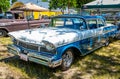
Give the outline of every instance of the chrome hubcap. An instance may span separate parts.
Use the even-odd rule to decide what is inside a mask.
[[[3,32],[0,32],[0,36],[4,35],[3,34]]]
[[[73,56],[71,51],[67,51],[63,56],[63,62],[64,66],[69,67],[71,64],[73,60]]]

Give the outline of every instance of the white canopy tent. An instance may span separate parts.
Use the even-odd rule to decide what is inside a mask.
[[[82,7],[85,9],[98,8],[120,8],[120,0],[96,0],[94,1],[86,4]]]
[[[120,0],[95,0],[95,1],[85,4],[86,5],[111,5],[120,4]]]

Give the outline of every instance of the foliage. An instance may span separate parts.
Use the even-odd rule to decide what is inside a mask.
[[[77,0],[51,0],[49,1],[50,5],[49,3],[49,9],[55,9],[60,8],[58,9],[63,9],[63,10],[68,6],[72,7],[75,6],[76,2],[75,1]]]
[[[9,0],[0,0],[0,9],[3,11],[7,11],[10,6]]]
[[[76,0],[76,6],[74,7],[79,8],[80,8],[85,4],[93,1],[95,0]]]
[[[43,2],[48,2],[48,0],[40,0]]]
[[[18,0],[12,0],[12,4],[17,1]]]
[[[50,0],[49,3],[49,9],[55,9],[60,8],[58,9],[64,10],[66,9],[67,6],[69,10],[70,6],[72,8],[81,8],[82,5],[92,1],[94,0]]]

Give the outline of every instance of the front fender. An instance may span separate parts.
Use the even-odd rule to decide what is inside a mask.
[[[64,54],[62,53],[65,53],[66,50],[70,48],[74,48],[78,50],[79,50],[79,51],[81,55],[81,50],[79,49],[80,47],[79,43],[77,42],[73,43],[67,45],[61,46],[57,48],[57,57],[61,58],[60,57]]]

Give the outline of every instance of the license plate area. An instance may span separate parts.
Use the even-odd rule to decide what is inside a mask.
[[[20,59],[27,61],[28,61],[28,56],[24,54],[20,54],[19,57],[20,55]]]

